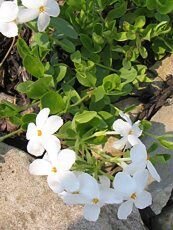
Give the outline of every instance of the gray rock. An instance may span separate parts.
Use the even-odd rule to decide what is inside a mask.
[[[149,189],[152,193],[153,199],[153,203],[152,208],[155,213],[158,214],[162,211],[161,210],[166,204],[171,194],[171,192],[173,188],[173,158],[172,158],[166,163],[168,164],[160,164],[156,165],[156,168],[161,177],[161,181],[160,183],[156,182],[152,183],[149,187]],[[172,134],[173,132],[173,105],[169,105],[171,106],[165,106],[160,109],[151,119],[152,123],[152,128],[149,132],[156,135],[163,135],[167,133]],[[157,153],[173,154],[173,151],[164,149],[160,147],[154,152]],[[145,144],[149,147],[153,142],[153,139],[150,137],[148,137],[143,140]]]
[[[159,77],[163,80],[166,81],[166,79],[168,75],[172,75],[173,73],[173,55],[170,55],[168,56],[162,60],[155,63],[151,69],[152,70],[156,72],[158,76]]]
[[[76,206],[68,206],[64,205],[60,198],[49,189],[45,177],[33,176],[29,174],[28,169],[29,164],[33,159],[23,152],[14,148],[9,147],[1,143],[0,146],[0,153],[4,155],[5,163],[0,163],[0,229],[3,230],[135,230],[141,230],[145,229],[141,220],[138,210],[134,210],[130,217],[125,221],[118,220],[116,215],[117,211],[117,206],[107,206],[102,209],[99,220],[95,223],[86,221],[82,216],[82,207]]]
[[[173,206],[169,206],[171,207],[167,207],[162,213],[157,216],[154,217],[151,222],[152,229],[163,230],[172,230],[173,228]]]
[[[142,112],[143,108],[143,104],[138,100],[138,98],[133,97],[129,97],[127,98],[122,100],[116,103],[115,106],[122,110],[124,110],[128,108],[129,107],[134,106],[134,107],[129,113],[130,116],[133,121],[134,121],[140,112]]]

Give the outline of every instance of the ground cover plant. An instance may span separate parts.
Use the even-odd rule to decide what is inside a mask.
[[[17,102],[13,103],[3,100],[0,105],[0,118],[9,122],[15,126],[15,130],[0,137],[1,141],[12,136],[26,134],[28,152],[39,159],[34,160],[29,167],[30,173],[36,175],[46,175],[50,188],[62,198],[66,204],[84,204],[84,217],[92,222],[98,219],[101,207],[106,204],[119,204],[118,217],[125,220],[131,212],[134,204],[140,210],[152,204],[151,194],[146,190],[149,176],[160,183],[160,177],[152,163],[159,162],[166,162],[171,156],[159,153],[150,157],[150,153],[156,150],[158,146],[173,150],[172,135],[152,136],[153,144],[147,149],[141,139],[149,134],[150,122],[146,120],[132,122],[128,114],[134,107],[133,105],[122,111],[114,104],[129,96],[135,96],[153,81],[148,75],[148,68],[173,50],[172,39],[172,17],[173,5],[172,1],[150,0],[99,0],[93,1],[81,0],[77,1],[69,0],[56,2],[55,0],[22,0],[21,2],[11,1],[0,1],[0,32],[11,40],[11,45],[0,65],[2,67],[14,44],[20,57],[27,76],[18,82],[13,91],[17,96]],[[116,155],[103,149],[110,136],[117,137],[111,145],[116,151]],[[21,103],[21,97],[26,103]],[[23,32],[28,32],[28,36]]]

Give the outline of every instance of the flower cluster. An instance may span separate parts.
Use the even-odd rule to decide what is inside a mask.
[[[84,209],[83,214],[86,219],[90,221],[96,221],[99,216],[101,207],[107,204],[120,204],[118,211],[118,219],[126,219],[133,209],[133,205],[140,209],[142,209],[152,204],[152,198],[150,193],[146,189],[150,175],[156,180],[160,182],[160,178],[156,170],[150,161],[148,160],[146,147],[144,145],[139,139],[143,131],[139,127],[139,122],[134,123],[133,125],[128,115],[122,113],[120,114],[125,121],[119,119],[114,122],[112,134],[119,134],[123,137],[118,142],[114,144],[114,147],[124,148],[125,149],[131,147],[129,160],[130,164],[126,164],[122,172],[118,172],[115,176],[112,183],[106,176],[99,176],[99,180],[97,180],[86,172],[72,171],[72,168],[75,163],[77,157],[77,153],[70,149],[61,149],[61,144],[59,139],[54,134],[63,124],[61,117],[55,115],[48,117],[50,112],[49,108],[45,108],[40,111],[36,118],[36,124],[29,123],[26,136],[29,141],[27,146],[28,152],[36,156],[41,156],[46,151],[43,158],[34,160],[29,167],[30,174],[37,175],[47,176],[47,182],[52,191],[58,194],[67,205],[83,205]]]
[[[8,1],[0,0],[0,31],[4,36],[9,37],[14,37],[18,35],[18,24],[26,23],[35,19],[38,18],[37,22],[38,30],[38,31],[42,32],[46,29],[50,22],[50,17],[57,17],[60,13],[60,9],[58,3],[54,0],[21,0],[22,4],[22,6],[18,6],[18,5],[16,0],[12,1]]]

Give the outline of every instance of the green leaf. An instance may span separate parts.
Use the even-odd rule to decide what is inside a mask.
[[[123,0],[119,0],[114,6],[114,9],[109,12],[107,17],[107,21],[108,19],[109,21],[115,19],[115,18],[119,18],[124,15],[127,9],[127,2]]]
[[[162,164],[168,163],[166,162],[171,159],[171,154],[156,154],[155,156],[151,156],[150,159],[150,161],[154,164],[158,163],[157,164],[159,163]]]
[[[137,28],[141,28],[145,25],[146,21],[145,16],[138,16],[135,20],[135,24],[133,25]]]
[[[96,75],[96,70],[94,62],[90,61],[84,62],[86,61],[82,61],[80,64],[76,63],[75,62],[76,72],[77,72],[76,75],[77,78],[81,85],[82,84],[83,86],[90,87],[94,87],[96,83],[97,79],[95,73]]]
[[[101,100],[105,95],[105,91],[103,87],[104,86],[100,86],[96,88],[93,92],[94,102],[97,102]]]
[[[42,78],[44,75],[44,66],[38,57],[33,56],[29,55],[28,55],[24,57],[23,64],[28,72],[32,75],[38,78]]]
[[[33,81],[28,80],[28,81],[20,83],[21,84],[18,84],[16,88],[18,92],[23,93],[27,93],[28,92],[30,87],[33,82]]]
[[[49,37],[46,33],[35,33],[33,37],[33,42],[34,40],[37,44],[38,45],[41,47],[43,47],[45,49],[49,49],[50,48],[50,44]]]
[[[93,44],[92,40],[88,35],[84,34],[80,34],[80,39],[82,43],[82,44],[86,49],[90,51],[91,50],[93,49]]]
[[[22,119],[23,123],[28,123],[35,122],[36,116],[36,114],[34,113],[29,113],[31,114],[27,114],[23,115]]]
[[[63,19],[59,17],[57,18],[52,18],[51,21],[50,26],[51,26],[56,30],[55,33],[55,34],[60,35],[65,35],[63,36],[67,37],[71,38],[76,39],[78,38],[78,34],[70,23]]]
[[[10,122],[12,122],[14,125],[19,126],[22,124],[21,117],[18,116],[20,115],[15,115],[17,116],[13,116],[9,118]]]
[[[70,55],[72,61],[75,63],[76,63],[80,64],[81,62],[81,55],[80,51],[78,51],[74,52],[72,55],[71,53],[71,57]]]
[[[149,130],[152,126],[152,123],[150,121],[146,120],[142,120],[140,123],[140,125],[143,131]]]
[[[49,108],[52,114],[55,114],[63,111],[65,107],[64,101],[63,100],[61,96],[61,95],[54,91],[50,91],[46,93],[41,99],[41,104],[42,108]]]
[[[26,56],[30,54],[31,54],[31,50],[30,49],[26,43],[22,38],[18,38],[17,42],[16,46],[17,44],[17,49],[19,54],[22,59],[26,58],[24,57]]]
[[[75,51],[75,47],[74,43],[69,40],[65,38],[61,40],[56,40],[56,43],[62,47],[62,50],[63,48],[66,52],[70,53],[74,53]]]
[[[167,149],[169,149],[173,150],[173,141],[170,141],[166,139],[170,136],[168,136],[164,135],[166,136],[161,136],[157,138],[157,139],[161,145],[162,146]],[[173,136],[172,137],[173,139]]]
[[[30,114],[25,114],[22,118],[22,123],[23,121],[22,128],[23,130],[27,130],[28,124],[32,122],[35,123],[36,118],[36,114],[32,113]]]
[[[75,119],[75,121],[81,124],[84,123],[86,123],[90,121],[96,116],[97,116],[97,112],[93,111],[84,111],[83,113],[76,115],[74,119]]]
[[[67,70],[67,66],[65,65],[58,65],[56,66],[55,67],[55,75],[56,83],[60,82],[61,81],[62,81],[66,74]]]
[[[103,80],[103,87],[106,92],[109,92],[113,90],[117,90],[120,84],[121,83],[120,78],[117,74],[113,74],[106,76]]]
[[[148,153],[155,152],[153,151],[157,150],[158,146],[159,147],[158,143],[155,142],[153,143],[152,144],[147,151]]]
[[[42,95],[43,96],[47,91],[49,91],[53,84],[53,78],[51,77],[44,77],[39,79],[35,82],[30,85],[27,94],[28,97],[34,99],[40,99]]]

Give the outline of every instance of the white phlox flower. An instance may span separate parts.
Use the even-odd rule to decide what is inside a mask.
[[[18,29],[16,21],[18,15],[19,9],[17,4],[16,1],[0,1],[0,33],[1,33],[5,36],[11,38],[9,37],[14,37],[18,35]]]
[[[148,172],[147,170],[143,170],[135,173],[133,177],[123,172],[121,172],[117,173],[114,179],[113,184],[115,191],[119,196],[121,195],[123,200],[125,201],[120,206],[118,210],[118,218],[121,219],[127,219],[128,215],[132,212],[133,206],[134,205],[139,209],[143,209],[152,204],[152,198],[150,193],[144,190],[147,184],[148,178]]]
[[[37,156],[41,156],[44,152],[46,149],[49,153],[53,152],[57,152],[60,150],[61,146],[59,139],[55,136],[53,134],[63,125],[63,121],[61,117],[55,115],[48,117],[50,112],[51,111],[47,108],[43,108],[38,114],[36,118],[36,124],[32,123],[29,123],[27,130],[26,136],[27,140],[29,140],[27,147],[28,152],[33,155]]]
[[[125,148],[129,148],[141,142],[139,138],[141,136],[142,132],[142,131],[139,127],[140,122],[138,121],[133,124],[131,120],[128,115],[121,112],[120,113],[119,115],[124,119],[118,119],[113,123],[113,127],[114,131],[109,133],[115,134],[119,134],[122,138],[114,143],[113,147],[117,149],[121,150]]]
[[[39,31],[42,32],[46,29],[50,22],[50,17],[56,17],[60,14],[60,10],[59,5],[56,1],[57,0],[22,0],[22,3],[24,7],[21,7],[19,13],[18,18],[18,22],[21,23],[25,23],[35,19],[38,18],[37,24],[38,28]]]
[[[80,173],[77,177],[77,178],[79,182],[79,187],[73,193],[65,192],[61,195],[65,203],[70,205],[77,204],[84,204],[84,218],[90,221],[95,221],[98,219],[100,212],[100,208],[106,204],[112,204],[117,203],[117,204],[122,202],[122,198],[115,193],[114,189],[110,188],[110,181],[107,179],[103,179],[102,177],[101,184],[97,182],[97,180],[88,174],[86,173]]]
[[[48,153],[43,159],[37,159],[32,162],[29,167],[29,172],[34,175],[38,175],[42,176],[47,175],[47,181],[50,188],[56,193],[60,193],[64,191],[65,190],[72,192],[78,187],[78,181],[74,179],[76,179],[76,175],[71,171],[70,170],[76,159],[76,155],[74,151],[69,149],[62,149],[64,150],[60,150],[58,154],[53,157],[50,158]]]
[[[132,175],[137,171],[143,169],[147,168],[149,172],[153,178],[154,179],[159,182],[160,182],[160,177],[155,168],[149,159],[148,160],[147,150],[144,144],[139,144],[134,146],[133,146],[130,151],[130,156],[132,163],[127,166],[124,170],[126,172]]]

